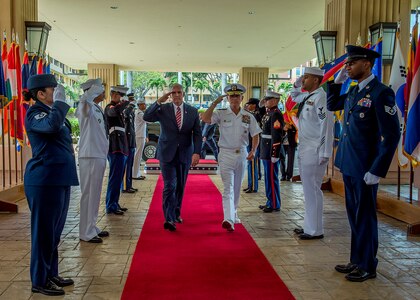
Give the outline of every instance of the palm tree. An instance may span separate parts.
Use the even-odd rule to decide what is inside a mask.
[[[157,98],[158,99],[159,99],[158,95],[158,91],[163,89],[166,85],[166,82],[164,78],[161,73],[156,73],[153,77],[149,79],[148,84],[149,88],[156,88]]]
[[[202,104],[203,95],[203,91],[209,87],[209,84],[207,80],[203,79],[196,79],[193,84],[193,87],[198,90],[200,91],[200,108]]]

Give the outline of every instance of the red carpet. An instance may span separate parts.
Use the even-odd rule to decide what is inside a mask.
[[[235,225],[235,232],[229,233],[220,226],[223,218],[221,195],[216,187],[207,175],[189,175],[183,201],[182,216],[185,224],[177,224],[177,232],[170,232],[163,229],[164,220],[161,201],[163,185],[162,176],[158,180],[149,211],[137,245],[123,293],[121,299],[192,299],[196,300],[209,299],[213,300],[226,299],[295,299],[292,295],[267,260],[244,227],[239,224]]]

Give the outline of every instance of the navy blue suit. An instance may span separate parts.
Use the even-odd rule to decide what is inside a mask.
[[[69,105],[63,102],[56,101],[51,108],[38,101],[27,112],[25,120],[25,126],[32,150],[32,157],[28,162],[25,169],[24,182],[25,192],[31,213],[31,243],[32,241],[30,272],[33,286],[45,286],[47,279],[58,275],[58,247],[66,219],[70,200],[70,186],[78,185],[75,157],[72,144],[70,123],[65,118]]]
[[[376,257],[378,246],[378,235],[376,209],[376,200],[378,184],[366,185],[364,175],[368,172],[380,177],[385,177],[387,173],[395,152],[399,139],[399,121],[396,113],[395,98],[394,92],[374,78],[360,92],[357,87],[352,88],[348,93],[340,96],[341,84],[328,84],[327,110],[335,111],[344,109],[344,121],[335,161],[335,165],[341,170],[345,186],[346,208],[352,233],[350,262],[357,265],[361,269],[370,273],[376,273],[377,261]]]
[[[144,114],[143,119],[148,122],[159,122],[161,127],[157,150],[157,157],[160,162],[160,167],[164,181],[163,200],[163,208],[166,221],[174,222],[181,213],[182,200],[186,181],[193,153],[200,155],[202,141],[200,123],[197,109],[185,103],[183,106],[183,121],[181,129],[179,131],[176,121],[174,109],[172,103],[162,104],[160,105],[156,102],[147,108]]]

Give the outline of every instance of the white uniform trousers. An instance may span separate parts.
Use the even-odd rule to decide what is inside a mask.
[[[81,240],[87,241],[93,238],[101,231],[96,225],[97,221],[104,175],[106,164],[106,158],[79,158],[80,182],[81,193],[80,208],[79,236]]]
[[[218,160],[222,180],[224,187],[222,198],[223,198],[223,205],[224,219],[234,223],[237,218],[237,210],[239,203],[241,187],[247,167],[247,159],[246,161],[247,153],[246,148],[244,148],[239,151],[224,149],[220,149]]]
[[[319,156],[315,147],[304,147],[300,144],[298,159],[300,175],[303,187],[305,204],[304,227],[304,233],[314,236],[323,235],[323,193],[321,190],[321,186],[328,162],[319,165]]]
[[[141,169],[141,165],[142,155],[145,145],[146,138],[144,137],[137,137],[136,135],[136,149],[134,159],[133,167],[133,171],[132,176],[136,178],[142,176]]]

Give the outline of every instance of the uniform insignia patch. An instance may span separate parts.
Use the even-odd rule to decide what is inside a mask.
[[[277,120],[276,120],[273,125],[273,128],[276,129],[280,129],[281,127],[281,123]]]
[[[314,101],[307,101],[304,103],[310,106],[313,106],[314,105]]]
[[[250,120],[251,120],[249,115],[242,115],[242,122],[248,124],[250,124]]]
[[[318,107],[319,112],[318,115],[319,119],[324,120],[326,117],[326,112],[324,111],[324,107],[320,107],[319,109]]]
[[[386,106],[385,104],[384,109],[385,107],[385,112],[391,115],[394,115],[396,113],[397,109],[396,105],[392,106],[394,107]]]
[[[35,115],[35,119],[38,120],[43,118],[48,114],[44,112],[42,112],[37,115]]]
[[[362,111],[359,115],[360,118],[364,118],[365,115]]]
[[[370,108],[371,106],[372,100],[371,100],[367,98],[363,98],[357,102],[357,105],[364,107],[366,107]]]

